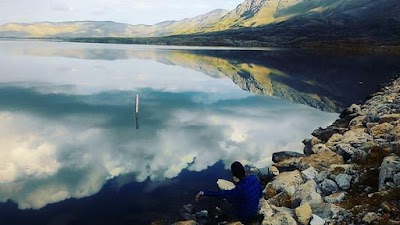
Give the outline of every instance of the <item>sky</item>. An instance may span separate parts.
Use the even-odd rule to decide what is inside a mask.
[[[244,0],[224,0],[222,1],[210,0],[118,0],[26,0],[0,0],[0,24],[12,22],[37,22],[48,21],[53,22],[91,20],[100,21],[112,21],[133,24],[153,24],[167,20],[179,20],[192,17],[206,13],[215,9],[225,9],[232,10]]]

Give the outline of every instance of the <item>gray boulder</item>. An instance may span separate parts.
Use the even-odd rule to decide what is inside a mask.
[[[310,222],[310,225],[323,225],[325,224],[325,220],[318,216],[314,214],[311,216],[313,216]]]
[[[319,183],[321,183],[326,179],[329,177],[330,173],[331,172],[325,171],[321,171],[320,174],[319,172],[315,178],[315,181]]]
[[[350,187],[351,182],[352,178],[350,175],[346,174],[338,174],[340,175],[336,176],[335,180],[338,186],[343,190],[348,190]]]
[[[380,119],[379,115],[368,113],[370,114],[367,114],[363,121],[363,124],[366,125],[368,123],[377,123],[381,120]]]
[[[327,221],[330,221],[339,222],[343,220],[345,215],[347,215],[346,210],[334,204],[328,203],[320,203],[318,204],[311,204],[311,206],[313,213],[317,215],[323,219]]]
[[[324,202],[323,201],[322,197],[317,191],[318,186],[314,180],[310,180],[303,184],[297,189],[292,198],[292,207],[297,207],[306,203],[315,204],[320,203]]]
[[[305,145],[304,146],[303,150],[304,154],[308,155],[312,154],[312,151],[311,150],[313,145],[311,143],[311,139],[307,138],[305,139],[301,142]]]
[[[385,157],[382,163],[380,168],[379,179],[379,191],[386,190],[389,188],[400,187],[400,177],[399,179],[400,173],[400,157],[395,155],[391,155],[393,156],[389,156]]]
[[[398,173],[394,175],[393,180],[396,185],[399,185],[400,183],[400,173]]]
[[[351,144],[343,143],[336,145],[336,151],[339,155],[343,156],[343,159],[348,162],[365,161],[367,158],[368,157],[368,153],[366,152],[353,147],[352,146]]]
[[[319,186],[321,190],[323,195],[326,196],[330,195],[339,191],[339,188],[337,184],[333,180],[329,179],[325,179]]]
[[[311,166],[307,169],[300,172],[302,173],[304,179],[307,180],[314,180],[318,174],[318,173],[313,166]]]

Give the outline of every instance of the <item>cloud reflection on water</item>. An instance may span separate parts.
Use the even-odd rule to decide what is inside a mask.
[[[117,177],[118,186],[133,182],[140,182],[150,179],[155,182],[144,191],[150,191],[158,186],[167,184],[184,170],[201,171],[221,161],[228,167],[233,160],[240,160],[261,167],[269,165],[272,152],[286,150],[302,151],[301,140],[317,127],[327,125],[336,118],[337,114],[325,113],[303,105],[293,104],[276,98],[251,94],[244,91],[227,78],[221,78],[233,68],[229,60],[216,57],[203,57],[169,49],[148,47],[38,42],[26,41],[0,41],[0,146],[0,201],[4,202],[10,199],[16,202],[21,209],[32,208],[36,209],[71,198],[81,198],[97,194],[108,180]],[[141,95],[140,130],[135,129],[134,102],[136,93]]]
[[[271,153],[278,150],[293,150],[300,151],[302,147],[300,140],[310,133],[317,125],[329,124],[337,115],[326,113],[301,105],[292,104],[273,98],[253,95],[244,93],[239,96],[221,96],[217,93],[191,92],[172,92],[149,89],[142,89],[134,91],[121,91],[101,92],[88,95],[79,95],[43,93],[34,87],[2,86],[0,98],[0,144],[5,147],[1,148],[0,171],[0,200],[13,199],[21,209],[32,208],[38,209],[50,203],[54,203],[70,198],[80,198],[97,193],[108,179],[125,174],[133,174],[135,181],[141,182],[149,178],[155,181],[176,177],[184,169],[195,171],[201,171],[221,160],[228,165],[235,160],[247,161],[260,167],[269,165]],[[141,96],[141,130],[135,130],[133,112],[134,96],[138,92]],[[56,90],[58,86],[50,85],[47,89]],[[42,83],[41,90],[45,87]]]

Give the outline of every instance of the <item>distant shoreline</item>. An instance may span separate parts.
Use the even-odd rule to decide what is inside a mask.
[[[187,41],[191,37],[171,36],[166,37],[133,38],[121,37],[84,37],[68,38],[56,37],[52,38],[34,37],[0,37],[0,40],[32,40],[55,41],[61,42],[84,43],[111,44],[143,45],[151,46],[150,45],[174,47],[189,47],[206,49],[211,48],[215,49],[216,48],[223,50],[284,50],[297,49],[317,51],[321,50],[329,52],[332,51],[346,53],[377,53],[400,54],[400,46],[394,45],[367,45],[360,43],[308,43],[304,45],[295,45],[283,44],[283,45],[259,42],[253,42],[253,46],[246,42],[240,43],[240,41],[233,43],[230,41],[220,41],[208,42],[202,41],[198,42],[192,41]]]

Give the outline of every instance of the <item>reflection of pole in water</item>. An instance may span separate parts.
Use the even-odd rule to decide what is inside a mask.
[[[138,122],[139,116],[139,96],[137,93],[135,103],[135,113],[136,125],[136,129],[139,129],[139,120]]]

